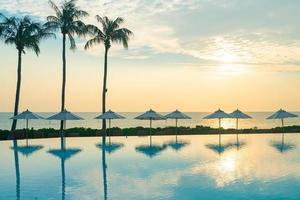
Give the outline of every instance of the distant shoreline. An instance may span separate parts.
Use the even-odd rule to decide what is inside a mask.
[[[284,132],[281,127],[279,127],[268,129],[254,129],[256,128],[238,130],[232,129],[221,129],[221,130],[214,128],[202,126],[198,126],[194,128],[184,127],[179,127],[176,134],[176,127],[156,128],[152,128],[151,135],[155,136],[182,135],[205,135],[230,134],[265,134],[288,133],[300,133],[300,126],[292,126],[284,127]],[[151,129],[142,127],[136,127],[132,128],[112,128],[107,130],[107,136],[150,136],[150,130]],[[97,136],[102,137],[101,130],[97,129],[83,128],[72,128],[65,130],[65,137],[93,137]],[[59,130],[51,129],[41,129],[37,130],[28,130],[28,138],[30,139],[53,138],[60,137]],[[11,132],[7,130],[0,130],[0,140],[10,140],[14,138]],[[26,139],[26,132],[23,128],[23,130],[16,130],[14,134],[15,139]]]

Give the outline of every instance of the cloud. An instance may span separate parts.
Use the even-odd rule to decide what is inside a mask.
[[[296,71],[300,61],[300,39],[297,35],[300,28],[297,24],[300,19],[293,14],[298,3],[282,3],[268,0],[262,1],[251,1],[223,0],[219,1],[205,0],[173,0],[169,1],[157,0],[152,1],[142,0],[78,0],[78,6],[90,13],[90,17],[86,21],[90,23],[96,23],[94,18],[95,14],[106,15],[112,17],[121,16],[126,19],[125,26],[134,32],[134,36],[130,42],[130,51],[123,52],[121,46],[113,47],[112,56],[117,56],[123,59],[134,60],[146,60],[155,55],[170,54],[170,63],[177,54],[195,58],[200,65],[209,63],[213,64],[226,63],[250,65],[263,65],[265,69],[269,69],[266,64],[275,68],[279,66],[292,66]],[[16,1],[0,0],[1,10],[12,14],[29,14],[43,18],[53,13],[46,0],[36,1],[32,0],[20,0]],[[92,49],[88,52],[98,56],[102,47]],[[283,67],[283,70],[292,68]],[[55,0],[56,4],[61,1]]]

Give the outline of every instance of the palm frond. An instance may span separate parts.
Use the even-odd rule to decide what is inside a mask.
[[[59,23],[59,18],[55,16],[49,16],[46,18],[48,22],[52,22]]]
[[[98,44],[104,43],[104,41],[102,37],[97,37],[97,36],[87,41],[87,43],[86,43],[84,48],[85,50],[89,49],[95,45]]]
[[[131,36],[134,34],[131,31],[125,28],[121,28],[116,30],[112,33],[111,38],[112,42],[122,43],[124,48],[128,49],[128,43],[130,39],[130,35]]]
[[[15,45],[18,50],[24,52],[26,48],[30,50],[33,50],[37,55],[40,53],[39,44],[41,40],[46,38],[53,37],[53,33],[49,32],[46,28],[45,30],[44,27],[41,23],[33,21],[29,16],[26,16],[22,18],[10,17],[12,18],[6,18],[0,23],[1,31],[1,39],[3,39],[6,45],[7,44],[11,44]]]
[[[79,36],[85,36],[88,32],[86,25],[81,21],[79,20],[75,21],[72,24],[72,30]]]
[[[56,4],[51,0],[49,0],[49,4],[51,8],[55,11],[57,17],[61,17],[62,15],[62,13]]]
[[[28,44],[27,49],[31,50],[37,55],[41,54],[40,53],[40,49],[38,43],[33,43],[29,45]]]
[[[124,22],[124,19],[120,17],[118,17],[113,21],[112,25],[112,29],[116,29],[120,27],[119,26]]]
[[[72,50],[76,49],[76,45],[75,40],[72,34],[71,33],[67,33],[69,39],[70,45],[70,49]]]
[[[102,27],[104,33],[107,32],[107,28],[108,28],[107,24],[108,18],[106,17],[103,18],[98,15],[96,15],[96,18],[99,23],[101,23]]]

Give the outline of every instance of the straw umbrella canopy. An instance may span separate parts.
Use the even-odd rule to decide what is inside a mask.
[[[125,117],[123,117],[123,116],[116,113],[110,110],[108,110],[108,111],[96,117],[95,119],[108,119],[109,123],[109,131],[111,127],[111,120],[114,119],[125,119]],[[110,136],[109,134],[109,143],[111,143]]]
[[[190,119],[192,118],[187,115],[181,112],[176,109],[175,111],[166,115],[165,118],[170,119],[175,119],[176,133],[176,140],[177,142],[178,126],[178,120],[181,119]]]
[[[267,117],[267,119],[280,119],[282,123],[282,127],[284,127],[284,119],[287,118],[293,118],[298,117],[298,115],[291,113],[288,112],[282,109],[280,109],[280,110],[271,115],[272,116]]]
[[[221,126],[221,119],[226,118],[232,118],[231,116],[220,109],[219,109],[213,113],[208,115],[203,118],[204,119],[218,119],[219,123],[219,146],[221,146],[221,136],[220,132]]]
[[[64,132],[65,127],[66,129],[66,121],[71,120],[82,120],[84,119],[70,112],[65,109],[65,110],[54,115],[46,119],[51,120],[64,121],[64,127],[61,134],[61,145],[62,149],[65,149]]]
[[[244,113],[238,109],[229,114],[231,117],[236,119],[236,128],[238,131],[238,125],[239,119],[251,119],[252,117]]]
[[[150,110],[136,117],[135,118],[135,119],[142,120],[149,120],[150,122],[150,145],[152,145],[152,139],[151,135],[152,123],[153,120],[165,120],[166,118],[162,115],[159,114],[151,109]]]
[[[28,134],[29,120],[33,120],[44,119],[44,118],[32,112],[30,112],[27,108],[27,110],[9,119],[18,120],[26,120],[26,146],[28,146]]]
[[[298,117],[298,115],[291,113],[288,112],[282,109],[279,110],[270,116],[266,118],[269,119],[280,119],[281,121],[283,133],[282,134],[282,143],[284,143],[284,119],[287,118],[293,118]]]

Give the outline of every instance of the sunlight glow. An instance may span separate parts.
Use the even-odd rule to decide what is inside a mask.
[[[223,173],[233,172],[235,170],[236,166],[236,154],[232,153],[230,154],[226,155],[228,156],[223,157],[219,164],[220,164],[219,166],[219,170]]]

